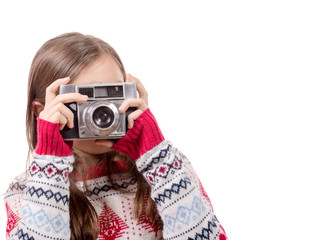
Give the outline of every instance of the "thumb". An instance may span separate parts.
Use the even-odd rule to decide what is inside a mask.
[[[127,73],[126,76],[126,82],[137,82],[132,78],[134,78],[131,74]]]

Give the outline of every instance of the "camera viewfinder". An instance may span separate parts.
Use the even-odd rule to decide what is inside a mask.
[[[112,87],[108,87],[109,92],[109,96],[112,97],[123,97],[123,87],[121,86],[110,86]]]
[[[109,97],[108,91],[107,87],[96,87],[95,90],[95,98],[105,98]]]
[[[93,97],[93,88],[79,88],[79,93],[85,95],[86,95],[91,98]]]

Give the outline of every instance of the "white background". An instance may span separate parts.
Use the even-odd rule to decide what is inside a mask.
[[[294,239],[316,239],[315,227],[316,223],[315,169],[316,121],[315,107],[316,99],[315,91],[316,37],[316,13],[315,1],[297,0],[234,1],[84,1],[0,1],[0,14],[1,136],[0,192],[4,192],[12,178],[24,170],[27,152],[25,133],[26,85],[31,60],[36,52],[45,41],[62,33],[76,31],[96,36],[111,44],[119,53],[128,72],[141,79],[149,93],[150,106],[166,138],[172,141],[191,161],[212,201],[217,216],[231,239]],[[0,239],[5,237],[5,211],[1,203],[0,221],[1,225]]]

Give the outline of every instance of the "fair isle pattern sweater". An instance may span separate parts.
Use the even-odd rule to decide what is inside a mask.
[[[162,235],[165,240],[177,240],[182,239],[193,240],[224,240],[228,239],[223,229],[215,215],[210,201],[189,160],[176,148],[169,141],[165,140],[152,113],[147,109],[135,122],[134,127],[127,132],[126,136],[118,141],[112,148],[127,155],[136,161],[136,166],[151,186],[151,192],[146,195],[145,202],[150,196],[157,205],[158,210],[163,222],[163,229],[159,229],[144,215],[137,221],[133,215],[134,209],[133,201],[136,193],[122,193],[112,187],[106,174],[105,165],[100,165],[94,169],[93,178],[87,181],[88,189],[85,190],[81,181],[77,182],[78,187],[83,191],[94,206],[99,216],[100,232],[98,240],[130,239],[147,239],[159,239]],[[72,171],[72,165],[74,161],[71,146],[64,142],[59,132],[59,125],[38,119],[38,144],[32,158],[25,183],[22,176],[18,177],[10,186],[5,197],[5,204],[8,216],[6,234],[8,239],[38,240],[42,239],[65,240],[70,239],[69,192],[69,181],[68,176]],[[137,182],[135,178],[127,173],[122,161],[116,161],[117,166],[122,170],[112,176],[115,183],[123,190],[135,192],[137,188]]]

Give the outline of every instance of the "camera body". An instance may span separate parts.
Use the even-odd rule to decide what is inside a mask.
[[[74,127],[70,128],[66,126],[61,130],[61,134],[65,140],[90,139],[119,139],[126,135],[127,127],[127,116],[136,109],[134,108],[129,108],[125,113],[121,114],[118,109],[125,99],[133,98],[137,98],[136,85],[133,83],[119,82],[121,83],[104,83],[82,84],[78,84],[60,85],[59,94],[74,93],[79,93],[88,96],[88,101],[83,103],[78,103],[76,102],[65,104],[74,114]]]

